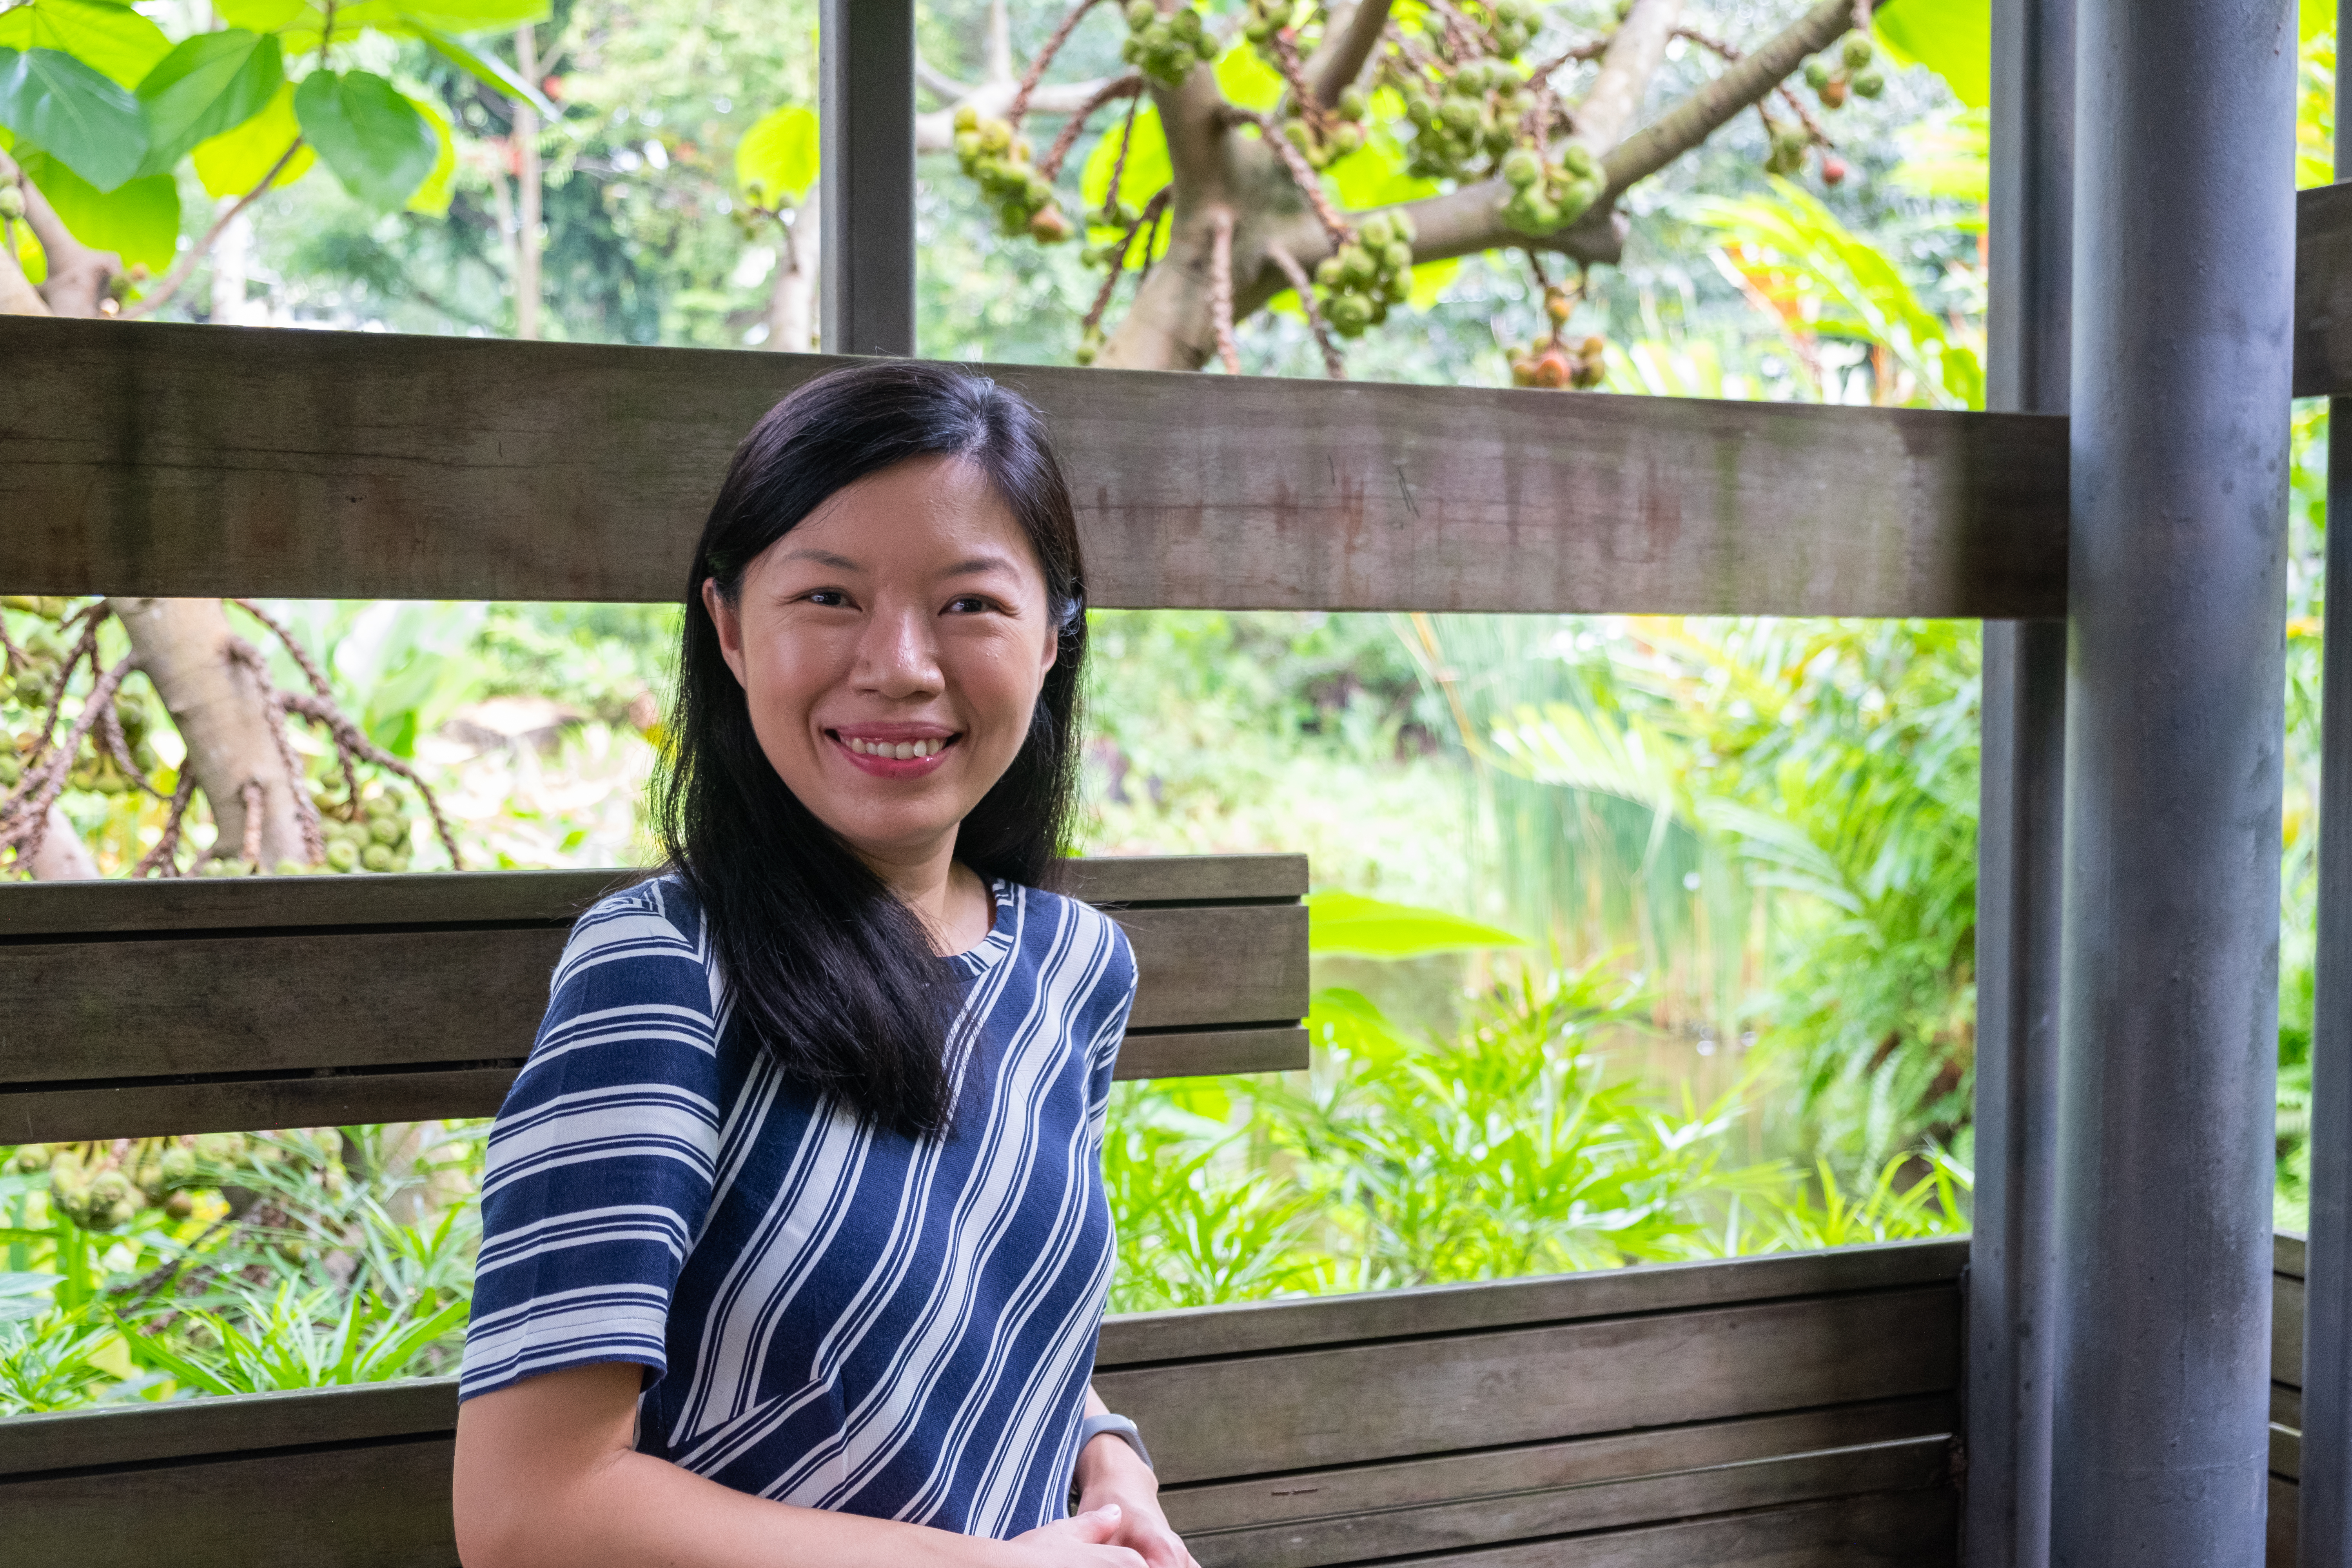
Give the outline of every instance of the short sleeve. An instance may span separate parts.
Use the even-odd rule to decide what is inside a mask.
[[[483,1235],[459,1386],[462,1400],[551,1371],[601,1363],[637,1363],[653,1369],[652,1382],[667,1370],[666,1329],[671,1292],[709,1205],[719,1139],[717,1027],[709,968],[695,939],[699,931],[673,886],[653,881],[603,901],[577,923],[553,976],[549,1007],[527,1062],[499,1111],[489,1137],[482,1194]]]
[[[1137,968],[1128,936],[1116,921],[1090,909],[1086,913],[1107,928],[1109,950],[1098,981],[1080,1015],[1087,1027],[1090,1087],[1089,1100],[1096,1139],[1099,1142],[1113,1073],[1137,992]]]

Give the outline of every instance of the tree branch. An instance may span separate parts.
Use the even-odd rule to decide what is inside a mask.
[[[1852,16],[1851,0],[1819,0],[1805,15],[1649,124],[1624,139],[1601,160],[1606,193],[1576,225],[1534,243],[1586,263],[1616,263],[1622,252],[1623,219],[1612,210],[1615,199],[1632,185],[1667,166],[1742,110],[1762,100],[1809,56],[1834,42],[1848,28]],[[1405,205],[1416,225],[1415,259],[1436,260],[1502,247],[1528,247],[1529,240],[1502,222],[1499,209],[1510,192],[1500,181],[1488,181]]]
[[[15,179],[25,202],[25,219],[46,253],[47,279],[38,290],[51,313],[61,316],[97,317],[112,279],[123,269],[116,253],[97,250],[79,241],[61,221],[36,184],[5,153],[0,153],[0,179]]]
[[[1015,79],[1007,0],[990,0],[983,47],[983,73],[989,82],[1010,82]]]
[[[184,253],[156,288],[121,313],[123,320],[138,319],[160,309],[173,298],[231,224],[272,186],[303,144],[299,135],[260,181],[213,224],[197,243]]]
[[[1809,56],[1827,47],[1849,28],[1853,16],[1852,0],[1819,0],[1803,17],[1737,62],[1657,120],[1620,142],[1603,160],[1609,199],[1696,146],[1746,107],[1763,99]]]
[[[1312,289],[1311,279],[1305,269],[1286,249],[1277,245],[1267,247],[1268,257],[1288,279],[1300,300],[1312,333],[1324,359],[1328,376],[1335,380],[1346,379],[1345,362],[1333,342]]]
[[[1023,77],[1005,117],[1017,128],[1028,110],[1031,100],[1046,70],[1079,21],[1097,4],[1097,0],[1077,0],[1043,47],[1033,58]]]
[[[1618,142],[1631,123],[1661,65],[1680,17],[1684,0],[1636,0],[1609,42],[1595,79],[1572,113],[1576,127],[1573,139],[1597,155]]]
[[[1360,0],[1345,14],[1328,22],[1322,42],[1306,62],[1305,74],[1318,101],[1326,108],[1336,105],[1341,93],[1357,80],[1376,48],[1391,10],[1390,0]]]
[[[953,116],[955,109],[968,103],[984,117],[1005,118],[1019,83],[1009,81],[963,89],[944,109],[917,114],[917,151],[921,153],[940,153],[953,151]],[[1115,78],[1097,78],[1080,82],[1040,84],[1030,96],[1028,113],[1063,115],[1076,112]]]
[[[1105,104],[1121,98],[1137,99],[1143,91],[1141,73],[1132,72],[1104,83],[1081,107],[1070,114],[1046,153],[1036,166],[1039,176],[1050,182],[1056,178],[1065,161],[1091,115]]]
[[[1211,216],[1209,302],[1218,353],[1228,374],[1240,374],[1241,367],[1234,330],[1234,289],[1233,258],[1234,218],[1230,209],[1220,206]]]

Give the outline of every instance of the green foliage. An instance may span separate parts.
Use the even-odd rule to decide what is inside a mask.
[[[734,155],[737,188],[754,206],[772,211],[802,203],[819,174],[818,128],[814,112],[799,105],[784,105],[761,117],[742,135]]]
[[[141,171],[149,174],[168,173],[200,142],[245,123],[268,107],[284,79],[281,47],[275,37],[236,28],[185,38],[140,82],[137,92],[151,142]]]
[[[0,121],[20,141],[42,146],[102,194],[123,183],[138,172],[147,152],[148,133],[139,100],[90,66],[59,50],[37,47],[0,57]]]
[[[306,77],[296,89],[293,110],[305,135],[350,193],[363,203],[386,211],[402,205],[423,183],[436,160],[438,146],[433,129],[417,108],[389,81],[371,72],[316,71]]]
[[[1441,910],[1384,901],[1342,891],[1328,890],[1309,896],[1310,952],[1323,955],[1388,959],[1526,946],[1526,940],[1507,931]]]

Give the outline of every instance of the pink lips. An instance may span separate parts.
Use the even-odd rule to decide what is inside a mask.
[[[905,724],[872,724],[826,731],[827,737],[845,760],[871,776],[895,780],[910,780],[923,777],[941,767],[961,736],[934,727]],[[929,756],[900,759],[859,752],[848,745],[851,739],[878,744],[917,741],[944,740],[947,743]]]

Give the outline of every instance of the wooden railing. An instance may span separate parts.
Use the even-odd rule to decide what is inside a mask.
[[[1205,1568],[1328,1568],[1395,1561],[1492,1568],[1937,1568],[1955,1561],[1961,1242],[1948,1241],[1114,1318],[1103,1329],[1097,1385],[1150,1434],[1170,1516]],[[0,1507],[12,1562],[119,1568],[457,1568],[448,1500],[456,1389],[448,1380],[211,1400],[0,1421]]]

